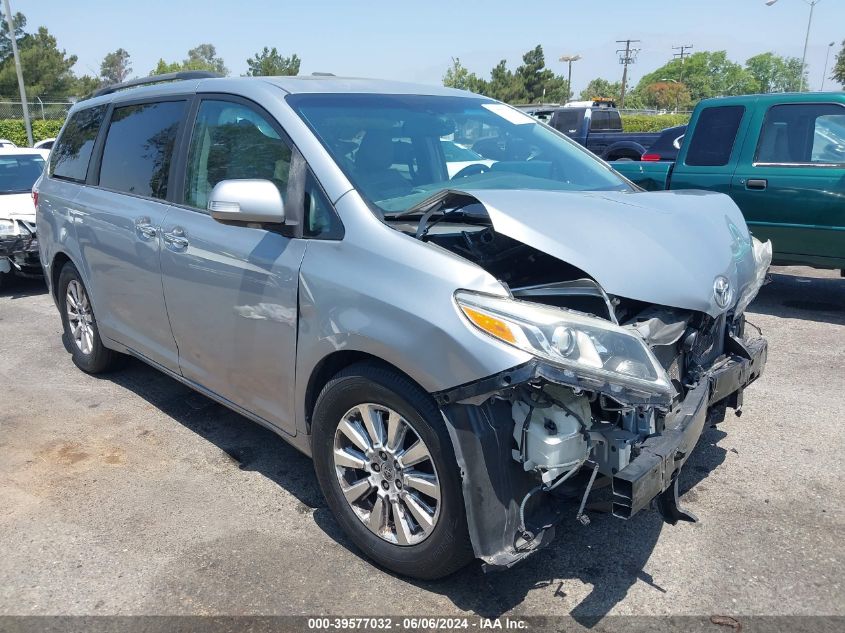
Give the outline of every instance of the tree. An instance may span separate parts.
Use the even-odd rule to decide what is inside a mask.
[[[845,39],[842,42],[842,48],[836,58],[831,77],[834,80],[845,86]]]
[[[794,57],[782,57],[770,52],[766,52],[747,59],[745,68],[757,83],[756,90],[763,93],[769,93],[795,91],[799,91],[801,84],[801,59]],[[804,86],[808,85],[806,71],[804,71]]]
[[[182,63],[176,62],[167,63],[163,58],[160,58],[155,68],[150,71],[148,75],[158,75],[167,74],[183,70],[183,66]]]
[[[9,29],[5,14],[1,10],[0,13],[0,42],[0,64],[12,55],[11,40],[9,36]],[[16,41],[20,47],[22,39],[26,36],[24,30],[26,23],[26,17],[19,12],[12,16]]]
[[[107,54],[102,61],[100,68],[100,75],[105,85],[117,84],[125,81],[132,69],[130,61],[130,55],[124,48],[120,48],[115,51]]]
[[[488,86],[487,82],[463,66],[459,58],[452,58],[452,66],[448,68],[443,77],[443,86],[469,91],[480,94],[484,94]]]
[[[216,48],[211,44],[200,44],[200,45],[188,51],[188,57],[181,62],[172,62],[168,63],[164,59],[160,58],[156,67],[150,71],[150,75],[159,75],[182,71],[195,70],[211,71],[223,75],[227,75],[228,71],[222,59],[216,56]]]
[[[515,75],[521,80],[525,93],[525,97],[529,102],[550,101],[564,102],[569,100],[570,94],[567,90],[567,82],[564,77],[555,75],[553,71],[545,67],[544,53],[541,44],[523,55],[523,64],[516,69]]]
[[[652,83],[645,87],[643,96],[647,106],[662,110],[673,109],[677,110],[688,107],[690,95],[688,90],[685,85],[675,81],[665,81]]]
[[[72,90],[72,95],[78,97],[85,97],[89,95],[99,88],[103,87],[103,83],[102,79],[88,75],[83,75],[83,76],[76,78]]]
[[[288,57],[284,57],[280,55],[275,47],[269,49],[265,46],[261,52],[255,54],[254,57],[247,59],[247,63],[248,67],[247,76],[294,76],[298,74],[300,69],[301,60],[295,53]]]
[[[602,78],[595,78],[589,82],[587,86],[580,92],[580,100],[591,100],[598,97],[612,98],[618,102],[621,96],[621,82],[611,82]]]
[[[216,56],[216,47],[212,44],[204,43],[188,51],[188,58],[182,62],[185,70],[207,70],[218,73],[222,75],[228,75],[228,70],[225,66],[223,59]]]
[[[491,78],[487,85],[485,95],[498,100],[506,102],[525,102],[527,98],[527,94],[521,78],[508,69],[506,60],[502,59],[491,71]]]
[[[71,69],[78,59],[75,55],[67,55],[66,51],[58,49],[56,40],[48,31],[46,27],[40,27],[36,33],[26,35],[20,40],[19,55],[27,94],[31,96],[65,96],[72,93],[76,79]],[[0,63],[0,95],[15,95],[19,92],[14,62],[10,57]]]
[[[725,51],[700,51],[689,56],[682,62],[678,59],[674,59],[641,79],[636,90],[642,94],[650,84],[671,80],[683,83],[689,91],[691,103],[713,96],[747,94],[755,92],[757,88],[757,82],[751,74],[740,65],[729,60]]]

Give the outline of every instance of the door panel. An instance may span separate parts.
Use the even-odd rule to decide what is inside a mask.
[[[178,372],[178,354],[167,317],[161,283],[160,256],[161,243],[158,231],[169,209],[168,204],[90,187],[81,187],[74,204],[77,213],[76,230],[81,250],[89,272],[89,283],[100,329],[103,335],[129,347],[172,371]]]
[[[290,433],[295,434],[293,401],[296,342],[298,274],[307,241],[287,238],[269,230],[222,225],[204,213],[176,207],[167,217],[163,230],[164,243],[161,260],[164,292],[173,332],[179,351],[179,363],[184,376]]]
[[[291,147],[272,118],[253,104],[240,99],[208,96],[199,103],[186,146],[184,185],[177,196],[185,206],[174,207],[163,226],[162,273],[165,300],[178,350],[182,375],[285,431],[295,435],[294,410],[294,380],[296,348],[298,276],[307,241],[283,236],[278,227],[259,228],[219,224],[205,211],[212,188],[221,180],[258,178],[273,182],[285,198],[292,157]]]
[[[733,177],[731,195],[740,207],[753,233],[760,239],[771,239],[776,260],[790,262],[797,261],[824,265],[827,258],[831,266],[840,267],[845,259],[845,134],[845,108],[840,103],[801,103],[777,104],[758,114],[760,131],[743,150],[743,157]]]
[[[751,165],[737,169],[733,179],[731,196],[740,208],[753,234],[761,240],[771,239],[776,255],[799,254],[844,259],[845,253],[845,169],[795,168],[766,168]],[[755,188],[753,180],[762,180],[766,182],[765,188]]]

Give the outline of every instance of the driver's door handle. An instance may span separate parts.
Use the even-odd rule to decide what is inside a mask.
[[[189,241],[185,235],[184,230],[180,227],[174,227],[171,232],[163,233],[162,238],[167,244],[177,249],[184,249],[189,245]]]
[[[752,190],[765,190],[767,187],[767,179],[748,179],[746,182],[746,188]]]

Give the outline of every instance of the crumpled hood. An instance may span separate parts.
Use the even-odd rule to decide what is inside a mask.
[[[726,309],[718,305],[714,291],[716,277],[725,276],[730,282],[733,292],[728,308],[734,304],[746,286],[754,282],[756,265],[752,251],[752,241],[744,219],[735,203],[727,195],[697,191],[659,192],[572,192],[531,190],[463,190],[484,204],[496,231],[575,266],[592,276],[609,294],[657,304],[705,312],[715,317]]]

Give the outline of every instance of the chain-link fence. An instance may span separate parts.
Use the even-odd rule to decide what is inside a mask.
[[[38,119],[45,120],[62,120],[66,118],[67,114],[73,103],[65,101],[44,101],[36,97],[35,99],[28,102],[29,112],[30,118],[34,120]],[[23,119],[23,112],[22,103],[18,101],[0,101],[0,119]]]

